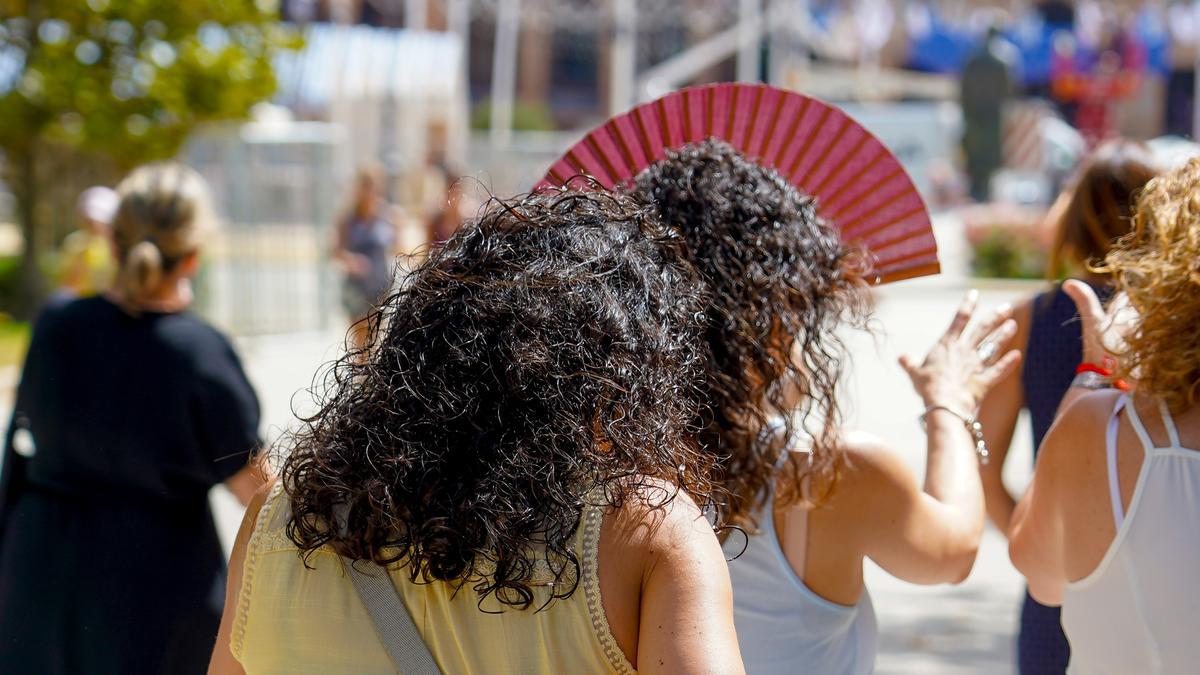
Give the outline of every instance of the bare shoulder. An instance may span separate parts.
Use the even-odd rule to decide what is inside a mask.
[[[1100,421],[1107,422],[1112,413],[1117,400],[1123,394],[1117,389],[1103,389],[1089,392],[1072,401],[1067,407],[1057,418],[1053,426],[1073,430],[1079,430],[1083,428],[1092,429],[1095,422]]]
[[[915,484],[915,477],[909,464],[881,438],[867,432],[855,430],[844,430],[840,436],[840,447],[845,460],[837,487],[837,493],[871,494],[883,487]]]
[[[897,505],[904,503],[908,496],[921,491],[916,476],[906,460],[882,439],[867,432],[844,430],[839,437],[843,461],[831,490],[825,491],[819,510],[824,528],[841,533],[846,543],[868,536],[882,523],[891,522],[896,513]],[[820,497],[824,491],[815,485],[808,493]]]
[[[1039,295],[1034,295],[1025,298],[1013,306],[1012,318],[1017,323],[1017,331],[1009,344],[1015,349],[1026,350],[1033,321],[1033,314]]]
[[[1044,438],[1038,452],[1034,484],[1040,486],[1040,497],[1048,504],[1061,503],[1060,496],[1085,494],[1096,486],[1098,478],[1106,469],[1106,428],[1120,392],[1115,390],[1098,390],[1081,396],[1073,401],[1059,414]]]
[[[607,559],[618,564],[608,566],[610,574],[601,576],[600,583],[605,612],[619,645],[643,673],[744,673],[733,623],[732,594],[728,569],[716,536],[694,499],[668,482],[642,480],[640,486],[610,517],[609,537],[619,539]],[[604,531],[601,536],[601,570],[605,569]]]
[[[1116,390],[1098,390],[1081,396],[1073,401],[1059,414],[1046,435],[1039,450],[1037,471],[1071,472],[1085,464],[1091,464],[1100,453],[1078,452],[1080,448],[1089,447],[1103,449],[1106,428],[1120,392]]]
[[[244,555],[244,550],[253,534],[261,512],[276,486],[278,479],[272,478],[257,488],[252,498],[247,504],[245,513],[235,541],[233,557],[239,559]]]
[[[1029,325],[1032,321],[1033,311],[1040,294],[1036,294],[1027,297],[1016,303],[1013,308],[1013,318],[1018,324],[1018,326],[1027,330]]]
[[[254,494],[247,506],[245,517],[246,522],[253,523],[278,482],[278,478],[272,478],[256,489]]]
[[[633,491],[620,507],[606,518],[606,523],[610,523],[623,549],[645,555],[655,555],[691,545],[699,538],[716,541],[711,527],[702,511],[691,496],[670,482],[656,479],[646,479]]]

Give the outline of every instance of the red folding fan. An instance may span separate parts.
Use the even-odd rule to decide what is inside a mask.
[[[839,109],[811,97],[760,84],[717,84],[681,90],[613,118],[587,135],[550,168],[542,184],[561,185],[575,175],[588,174],[610,189],[625,183],[648,166],[666,157],[664,151],[714,137],[729,143],[747,157],[779,172],[802,192],[816,198],[819,213],[839,230],[843,240],[863,243],[873,256],[876,281],[880,283],[939,273],[937,249],[928,212],[917,189],[895,156],[873,135]]]

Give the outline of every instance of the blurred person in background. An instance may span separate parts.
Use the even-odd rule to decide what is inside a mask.
[[[75,297],[86,297],[108,290],[112,283],[116,268],[112,247],[111,225],[118,206],[119,199],[115,190],[102,186],[95,186],[83,191],[79,196],[76,206],[77,229],[64,239],[59,254],[59,290],[65,295]]]
[[[192,298],[189,280],[196,272],[204,234],[213,224],[206,186],[198,174],[181,165],[163,164],[139,168],[121,183],[113,235],[119,266],[115,285],[109,293],[50,307],[37,319],[21,379],[0,479],[0,673],[203,673],[220,620],[225,561],[209,505],[209,489],[222,482],[246,503],[263,480],[250,460],[259,443],[259,404],[229,339],[187,310]]]
[[[1013,513],[1009,530],[1011,559],[1028,580],[1031,595],[1043,604],[1062,606],[1062,626],[1071,646],[1069,672],[1105,674],[1145,673],[1180,674],[1196,672],[1200,649],[1195,630],[1200,617],[1200,586],[1195,579],[1200,563],[1200,346],[1196,328],[1200,323],[1200,208],[1200,159],[1150,181],[1137,203],[1132,233],[1115,244],[1097,268],[1110,279],[1116,294],[1107,316],[1093,288],[1075,279],[1064,284],[1082,319],[1083,348],[1073,354],[1080,366],[1056,420],[1042,442],[1032,483]]]
[[[352,351],[364,344],[367,327],[363,321],[375,305],[387,295],[392,286],[396,256],[399,245],[399,218],[395,208],[387,202],[385,195],[386,174],[381,166],[373,164],[360,168],[355,177],[352,197],[345,213],[336,224],[333,256],[344,272],[345,277],[342,289],[342,302],[352,325],[348,345]]]
[[[434,246],[442,244],[449,239],[469,216],[470,202],[462,176],[445,163],[438,162],[432,165],[434,170],[441,178],[443,197],[435,202],[427,221],[428,243]]]
[[[226,609],[211,673],[321,672],[392,672],[403,667],[392,661],[343,566],[377,564],[397,593],[385,601],[401,604],[443,673],[743,673],[733,626],[728,572],[719,545],[696,503],[710,499],[712,459],[697,446],[691,424],[700,411],[702,291],[676,240],[643,205],[610,193],[547,190],[513,201],[496,201],[430,256],[371,317],[366,360],[348,353],[327,374],[328,398],[290,445],[276,489],[261,492],[247,512],[233,554]]]
[[[927,468],[923,486],[900,455],[880,439],[841,428],[841,376],[850,359],[837,332],[866,325],[868,314],[867,266],[859,251],[841,243],[837,230],[817,216],[815,203],[774,170],[749,161],[724,142],[709,140],[674,151],[636,176],[631,190],[654,205],[662,221],[678,228],[687,245],[688,256],[707,286],[706,337],[709,365],[705,385],[710,409],[700,420],[702,442],[716,460],[729,503],[724,518],[750,535],[733,532],[724,541],[733,587],[736,626],[748,673],[872,673],[879,641],[875,615],[862,573],[867,557],[898,578],[922,584],[962,582],[972,567],[985,522],[975,440],[966,423],[987,388],[1016,364],[1019,355],[981,346],[1007,340],[1014,328],[1004,311],[970,329],[975,303],[969,299],[923,362],[901,360],[925,406],[928,437]]]
[[[971,198],[978,202],[990,201],[990,185],[993,174],[1003,165],[1003,110],[1005,101],[1011,96],[1013,89],[1013,64],[1011,54],[1013,47],[1005,41],[998,26],[994,25],[989,28],[983,43],[966,63],[961,77],[960,96],[964,125],[962,142]]]
[[[994,388],[983,401],[980,417],[993,460],[981,470],[989,517],[1002,533],[1008,532],[1016,500],[1003,483],[1003,469],[1021,409],[1029,410],[1035,456],[1076,373],[1083,346],[1075,304],[1058,283],[1053,288],[1019,303],[1013,314],[1019,328],[1010,346],[1025,354],[1021,368]],[[1103,260],[1116,240],[1130,232],[1134,202],[1144,187],[1159,171],[1150,148],[1135,141],[1116,140],[1106,143],[1087,160],[1074,184],[1062,194],[1050,212],[1057,230],[1047,273],[1054,279],[1065,273],[1076,274],[1103,298],[1111,296],[1111,275],[1090,270],[1089,264]],[[1018,668],[1023,675],[1065,673],[1071,651],[1061,628],[1059,608],[1043,606],[1027,594],[1021,612],[1018,645]]]

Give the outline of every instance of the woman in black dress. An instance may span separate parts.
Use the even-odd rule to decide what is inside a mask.
[[[187,310],[202,237],[211,220],[205,185],[197,173],[176,164],[140,168],[122,183],[113,237],[121,271],[115,289],[108,295],[79,300],[47,309],[35,324],[0,474],[0,673],[203,673],[222,612],[225,563],[208,502],[209,489],[222,481],[246,502],[261,480],[249,460],[258,447],[259,405],[229,340]]]

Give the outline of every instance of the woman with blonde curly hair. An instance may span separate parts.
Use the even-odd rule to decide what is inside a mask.
[[[1045,604],[1062,605],[1062,623],[1072,648],[1070,672],[1105,673],[1192,673],[1200,659],[1200,641],[1195,639],[1195,625],[1200,616],[1200,585],[1193,581],[1200,559],[1200,442],[1200,270],[1200,159],[1150,182],[1138,203],[1132,233],[1121,239],[1097,269],[1111,275],[1124,313],[1111,307],[1106,316],[1095,293],[1083,282],[1067,282],[1066,289],[1079,307],[1084,326],[1083,363],[1055,423],[1041,445],[1033,485],[1015,509],[1010,532],[1010,556],[1028,580],[1032,596]]]

